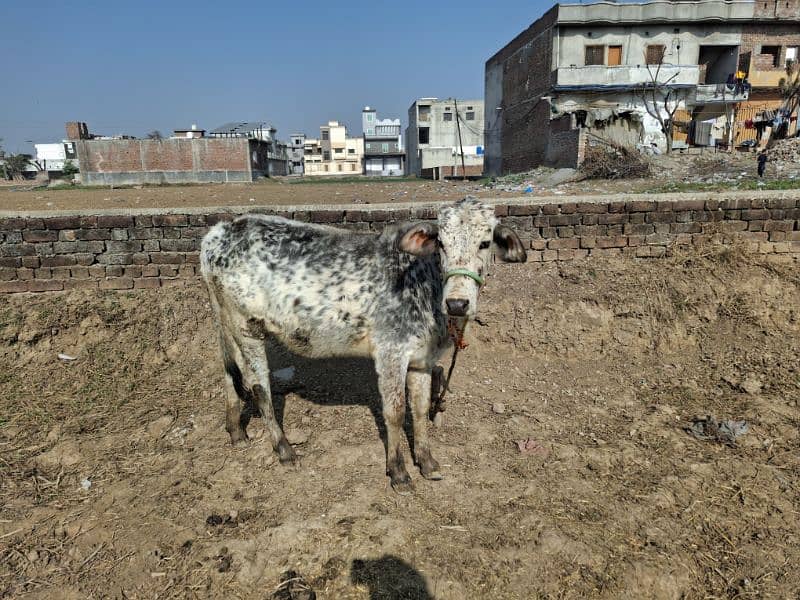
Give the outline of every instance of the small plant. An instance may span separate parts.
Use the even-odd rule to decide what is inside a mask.
[[[64,177],[71,180],[75,175],[79,173],[79,169],[70,159],[66,160],[62,169],[62,173]]]

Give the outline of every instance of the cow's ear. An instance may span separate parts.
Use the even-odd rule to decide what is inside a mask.
[[[527,252],[522,242],[516,233],[510,228],[504,225],[497,225],[494,230],[493,240],[500,251],[499,256],[505,262],[527,262]]]
[[[436,224],[423,222],[408,225],[399,232],[397,240],[397,246],[399,250],[417,256],[426,256],[432,254],[437,249],[438,241],[438,227]]]

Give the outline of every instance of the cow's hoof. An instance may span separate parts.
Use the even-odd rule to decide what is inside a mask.
[[[247,446],[249,442],[248,436],[244,430],[237,430],[231,433],[230,432],[231,445],[235,448],[243,448]]]
[[[438,412],[433,416],[432,420],[433,424],[436,428],[441,428],[444,424],[444,413],[442,412]]]
[[[438,470],[434,470],[427,472],[421,471],[423,476],[427,479],[436,481],[441,480],[444,478],[442,473]]]
[[[414,487],[410,477],[403,480],[392,480],[391,483],[392,489],[397,493],[401,495],[409,495],[414,491]]]
[[[279,460],[281,464],[289,466],[300,466],[300,458],[286,440],[282,440],[279,444],[277,450],[279,456]]]

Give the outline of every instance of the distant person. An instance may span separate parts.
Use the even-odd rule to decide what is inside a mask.
[[[763,178],[766,166],[768,159],[766,150],[762,150],[757,156],[758,166],[758,177]]]

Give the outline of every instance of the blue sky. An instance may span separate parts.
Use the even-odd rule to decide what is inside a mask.
[[[59,141],[64,135],[64,121],[85,120],[93,133],[143,135],[154,128],[166,133],[195,123],[208,130],[229,121],[266,120],[275,125],[282,140],[295,131],[316,135],[320,124],[335,118],[346,123],[353,134],[360,134],[360,112],[365,104],[378,108],[380,118],[401,118],[405,125],[410,102],[421,96],[483,98],[483,66],[487,59],[543,13],[552,3],[534,0],[435,2],[409,0],[402,2],[347,0],[340,2],[238,2],[120,0],[57,2],[47,0],[34,3],[6,2],[0,14],[0,56],[4,56],[4,71],[0,79],[0,137],[7,152],[33,151],[28,141]]]

